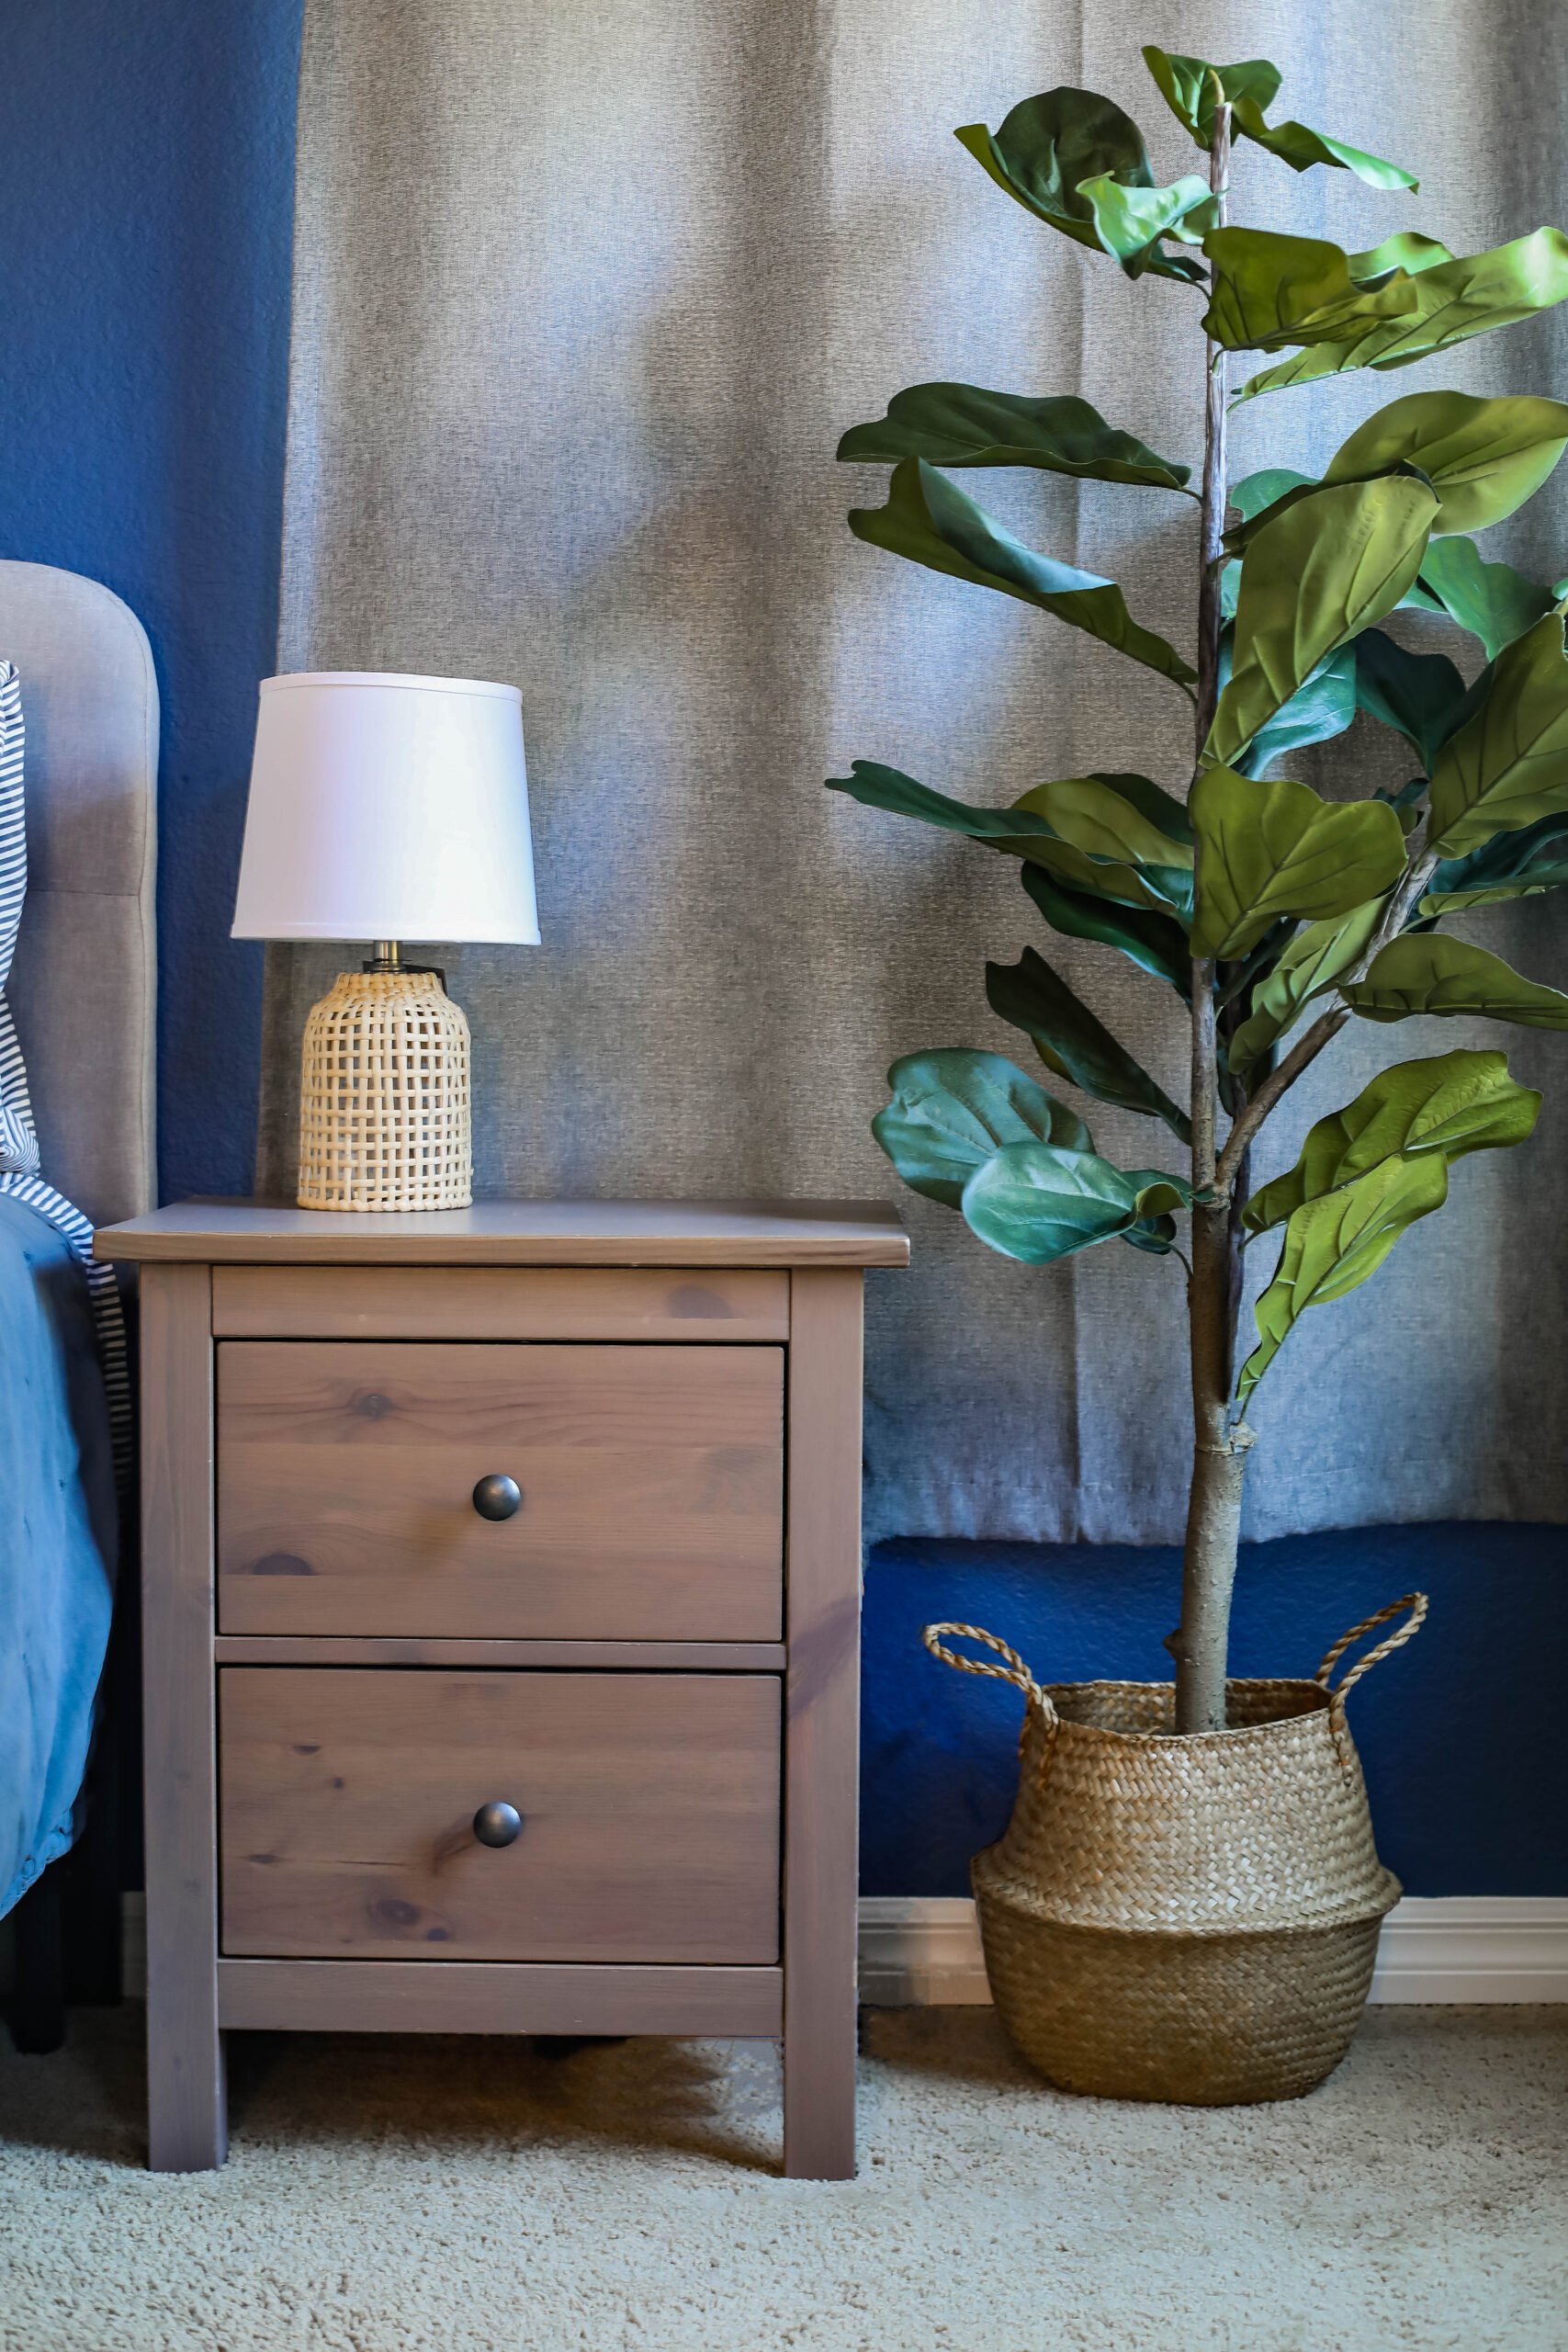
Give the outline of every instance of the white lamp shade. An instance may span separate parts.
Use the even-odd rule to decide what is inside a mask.
[[[283,675],[263,681],[232,936],[244,938],[538,943],[519,690],[505,684],[385,673],[328,673]]]

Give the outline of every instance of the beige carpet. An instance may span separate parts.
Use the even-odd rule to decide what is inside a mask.
[[[0,2342],[7,2352],[1387,2352],[1396,2346],[1564,2352],[1568,2339],[1568,2009],[1374,2009],[1348,2066],[1311,2100],[1276,2108],[1199,2112],[1075,2101],[1045,2091],[1015,2063],[986,2010],[874,2012],[863,2066],[862,2177],[852,2186],[790,2184],[774,2177],[778,2068],[772,2045],[635,2042],[548,2063],[524,2042],[236,2037],[233,2153],[222,2175],[154,2178],[141,2169],[138,2012],[78,2017],[69,2050],[49,2059],[0,2058]]]

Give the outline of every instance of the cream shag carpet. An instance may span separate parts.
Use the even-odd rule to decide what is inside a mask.
[[[550,2061],[526,2043],[496,2040],[235,2037],[232,2156],[221,2175],[155,2178],[142,2170],[139,2011],[76,2016],[69,2049],[52,2057],[0,2059],[0,2340],[6,2352],[1386,2352],[1401,2346],[1562,2352],[1568,2346],[1568,2009],[1374,2009],[1346,2067],[1309,2100],[1251,2109],[1194,2111],[1091,2102],[1052,2094],[1021,2069],[985,2009],[872,2013],[863,2066],[860,2179],[843,2187],[776,2178],[777,2059],[772,2044],[635,2041]]]

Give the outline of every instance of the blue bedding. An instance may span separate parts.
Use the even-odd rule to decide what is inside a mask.
[[[95,1702],[107,1641],[118,1554],[118,1524],[108,1415],[85,1269],[65,1236],[23,1201],[0,1193],[0,1916],[9,1909],[48,1864],[70,1847],[92,1731]]]

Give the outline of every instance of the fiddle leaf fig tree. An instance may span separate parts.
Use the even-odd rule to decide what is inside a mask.
[[[1154,673],[1193,707],[1195,752],[1183,798],[1150,777],[1114,771],[1032,782],[1006,807],[953,796],[865,759],[829,786],[871,808],[945,829],[1018,864],[1023,888],[1049,931],[1120,954],[1179,1003],[1190,1027],[1190,1087],[1175,1102],[1040,952],[985,971],[987,1002],[1033,1046],[1046,1086],[995,1053],[947,1047],[901,1058],[873,1132],[906,1183],[959,1213],[984,1244],[1032,1267],[1111,1240],[1186,1265],[1193,1450],[1179,1624],[1171,1635],[1179,1732],[1224,1726],[1228,1632],[1253,1398],[1303,1312],[1337,1301],[1373,1274],[1411,1223],[1442,1207],[1457,1159],[1525,1140],[1540,1105],[1496,1051],[1457,1050],[1394,1064],[1308,1134],[1295,1167],[1252,1192],[1249,1151],[1263,1124],[1346,1023],[1455,1014],[1568,1029],[1568,998],[1442,928],[1451,916],[1568,886],[1568,594],[1482,557],[1470,535],[1506,519],[1540,489],[1568,448],[1568,402],[1432,390],[1404,394],[1369,415],[1317,476],[1280,469],[1227,482],[1226,407],[1351,371],[1399,369],[1568,298],[1568,236],[1550,227],[1467,258],[1409,229],[1362,253],[1229,220],[1232,140],[1300,172],[1340,168],[1378,191],[1415,192],[1409,172],[1293,119],[1270,120],[1281,76],[1262,59],[1225,66],[1147,47],[1143,56],[1164,103],[1207,157],[1207,171],[1158,181],[1140,128],[1111,99],[1064,86],[955,134],[998,187],[1043,224],[1149,287],[1143,300],[1192,304],[1193,383],[1205,396],[1201,468],[1158,451],[1079,398],[923,382],[842,436],[840,459],[891,467],[886,503],[848,517],[858,538],[959,580],[1024,602]],[[1108,579],[1024,546],[950,475],[1026,468],[1198,503],[1194,664]],[[1329,802],[1276,763],[1346,732],[1360,711],[1400,737],[1418,772],[1399,792]],[[1150,1119],[1152,1167],[1119,1168],[1057,1085]],[[1439,616],[1474,645],[1467,662],[1408,650],[1382,626],[1404,606]],[[1279,1257],[1239,1346],[1242,1248],[1272,1236]],[[1270,362],[1232,390],[1233,355],[1249,350]]]

